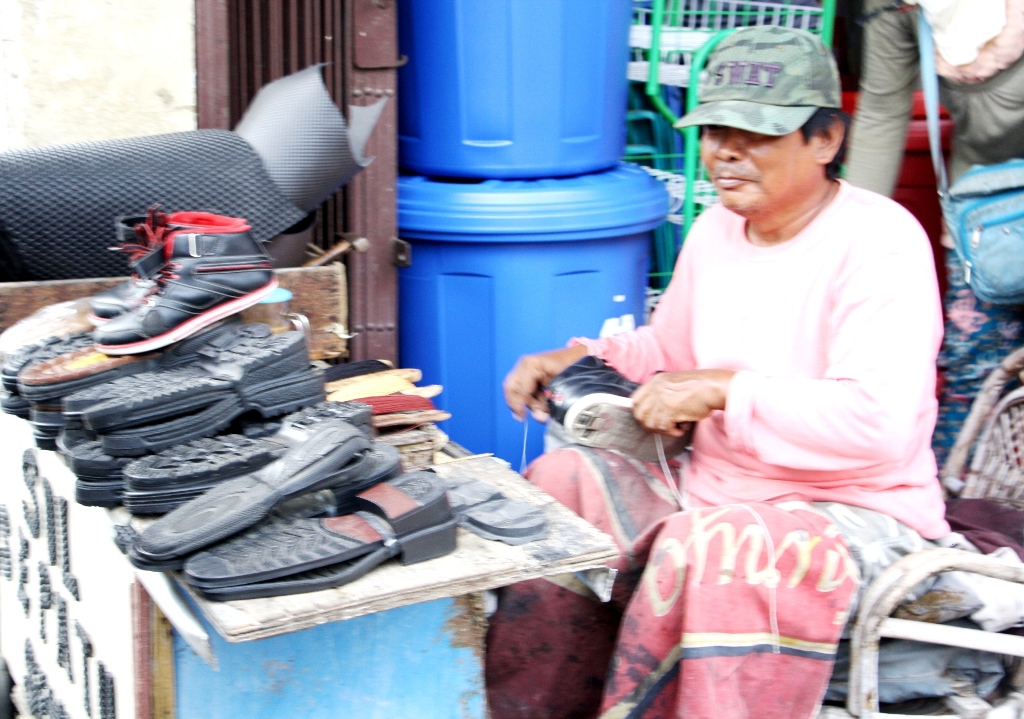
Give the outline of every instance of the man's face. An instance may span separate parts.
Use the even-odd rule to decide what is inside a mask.
[[[755,220],[777,213],[805,201],[808,195],[825,183],[824,165],[831,157],[822,162],[822,138],[814,136],[806,143],[800,130],[781,136],[770,136],[729,127],[711,125],[704,128],[701,140],[701,156],[723,204],[731,210],[748,219]]]

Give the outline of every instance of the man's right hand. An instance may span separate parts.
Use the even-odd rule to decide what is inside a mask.
[[[587,348],[583,344],[570,347],[521,357],[505,379],[503,385],[506,402],[517,419],[524,422],[527,408],[538,422],[546,422],[548,418],[547,404],[542,392],[544,386],[556,375],[588,354]]]

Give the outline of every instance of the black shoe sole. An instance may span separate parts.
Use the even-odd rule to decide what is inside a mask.
[[[272,580],[227,586],[206,588],[195,585],[187,574],[186,579],[204,597],[219,601],[223,601],[280,596],[329,589],[350,583],[364,576],[387,560],[400,554],[403,564],[409,565],[449,554],[456,549],[457,520],[453,518],[444,523],[412,533],[394,543],[354,559]],[[187,573],[188,562],[184,568]]]
[[[78,503],[85,506],[112,507],[120,505],[124,481],[115,479],[84,481],[80,479],[75,484],[75,498]]]
[[[173,446],[156,454],[132,461],[124,467],[123,472],[130,490],[140,492],[157,490],[188,489],[195,485],[210,486],[214,483],[258,470],[281,456],[287,450],[285,446],[261,439],[252,439],[239,435],[227,435],[201,439]]]
[[[356,428],[346,422],[326,423],[310,440],[286,453],[283,457],[259,471],[225,482],[160,519],[141,533],[132,551],[143,561],[160,562],[188,555],[254,525],[262,519],[277,505],[297,496],[333,486],[346,476],[346,467],[369,448],[370,443]]]
[[[16,394],[5,394],[0,400],[0,408],[6,413],[27,420],[30,418],[30,405],[28,401]]]
[[[268,342],[281,344],[290,339],[290,344],[278,353],[267,349],[261,362],[248,368],[243,376],[234,379],[226,376],[232,369],[241,372],[239,368],[223,368],[224,376],[217,377],[201,367],[191,366],[169,371],[151,372],[139,375],[108,389],[118,394],[78,412],[76,398],[68,399],[64,408],[69,417],[79,415],[86,426],[99,432],[108,432],[130,427],[157,423],[168,418],[197,411],[231,396],[243,401],[276,379],[301,373],[309,367],[308,357],[303,339],[297,332],[267,338]]]
[[[251,388],[244,400],[237,395],[232,395],[198,412],[160,423],[101,434],[104,451],[113,456],[136,457],[161,451],[175,445],[215,435],[226,428],[238,417],[248,411],[255,411],[265,418],[278,416],[324,400],[323,371],[310,369],[302,372],[266,382],[260,386]]]
[[[216,483],[204,486],[198,486],[191,490],[175,492],[139,492],[126,489],[121,496],[121,502],[132,514],[145,515],[161,515],[166,514],[195,499],[216,486]]]
[[[69,469],[77,476],[93,479],[122,479],[122,470],[131,460],[127,458],[114,457],[103,451],[101,440],[93,440],[73,446],[65,454]]]
[[[80,391],[125,377],[136,375],[152,369],[152,362],[142,361],[133,362],[102,372],[62,382],[34,385],[19,383],[18,388],[19,394],[34,402],[49,402]]]

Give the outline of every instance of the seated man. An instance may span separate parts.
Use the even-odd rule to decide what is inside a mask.
[[[837,645],[857,598],[857,589],[895,559],[949,533],[930,443],[936,415],[935,360],[943,332],[939,296],[928,239],[914,218],[895,202],[837,180],[848,118],[841,112],[839,75],[828,49],[806,31],[759,27],[741,29],[724,40],[712,56],[700,89],[702,105],[681,123],[704,126],[700,152],[722,201],[701,215],[686,240],[673,277],[648,327],[602,340],[573,339],[567,348],[523,357],[505,380],[506,401],[517,415],[547,416],[541,388],[554,376],[586,355],[595,355],[641,386],[633,396],[633,415],[650,431],[678,437],[683,423],[697,422],[689,457],[667,477],[660,467],[613,451],[575,447],[547,453],[530,466],[529,479],[616,539],[621,551],[612,602],[600,605],[572,583],[526,582],[505,588],[491,625],[487,663],[489,700],[494,717],[813,717],[829,678]]]

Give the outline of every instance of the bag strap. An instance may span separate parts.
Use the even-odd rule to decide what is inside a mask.
[[[919,7],[918,14],[918,41],[920,57],[920,72],[926,110],[926,118],[933,167],[938,183],[939,195],[946,196],[948,189],[948,179],[941,147],[941,136],[939,120],[939,93],[938,78],[935,66],[935,47],[931,29],[927,22],[924,12]]]

